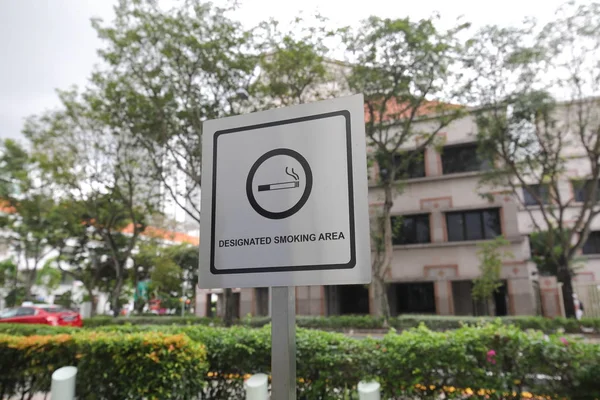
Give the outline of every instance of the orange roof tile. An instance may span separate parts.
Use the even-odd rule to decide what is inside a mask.
[[[374,103],[375,109],[373,114],[376,120],[380,122],[384,121],[401,120],[401,119],[409,116],[414,108],[406,103],[400,104],[393,98],[388,101],[385,113],[381,118],[377,109],[378,105]],[[435,101],[425,101],[417,110],[415,116],[419,117],[431,114],[435,114],[443,111],[456,109],[464,107],[460,105]],[[364,105],[365,113],[365,121],[368,122],[371,116],[367,104]]]
[[[5,201],[0,201],[0,212],[5,213],[11,214],[16,212],[16,209],[7,202]]]
[[[198,237],[190,235],[180,232],[176,232],[154,227],[149,226],[144,231],[142,235],[147,237],[167,240],[169,241],[181,243],[186,243],[198,246],[200,241]],[[133,233],[133,224],[129,224],[121,231],[124,233]]]

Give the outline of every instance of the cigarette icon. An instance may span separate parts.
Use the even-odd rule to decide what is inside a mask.
[[[295,179],[294,181],[291,181],[276,183],[260,185],[258,187],[258,192],[278,190],[289,189],[295,188],[299,187],[299,176],[292,167],[291,172],[292,173],[288,172],[288,167],[286,167],[285,172],[287,175]]]
[[[299,182],[297,181],[291,181],[289,182],[276,183],[270,184],[260,185],[258,186],[258,190],[259,192],[266,191],[277,190],[290,189],[299,187]]]

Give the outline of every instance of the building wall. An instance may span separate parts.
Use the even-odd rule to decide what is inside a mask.
[[[444,175],[442,157],[437,147],[429,146],[424,153],[425,177],[406,180],[395,196],[391,212],[393,216],[429,214],[430,243],[394,246],[392,265],[386,276],[387,283],[419,283],[428,282],[433,283],[436,313],[443,315],[473,312],[475,306],[470,296],[471,282],[480,275],[478,251],[481,241],[449,242],[446,216],[447,212],[494,208],[499,210],[501,233],[509,242],[505,249],[514,256],[505,258],[501,276],[506,286],[507,313],[511,315],[532,315],[541,309],[546,316],[562,315],[562,298],[555,277],[539,277],[535,264],[531,262],[528,235],[545,226],[539,206],[524,207],[522,203],[523,195],[516,197],[505,188],[484,186],[480,184],[481,173],[477,172],[467,172]],[[574,199],[572,180],[585,178],[589,173],[589,162],[582,157],[581,149],[569,143],[564,154],[570,157],[564,178],[559,185],[559,191],[562,199]],[[328,300],[334,302],[325,292],[336,293],[317,287],[296,289],[298,315],[326,315],[329,310],[336,310],[340,307],[329,307]],[[467,116],[452,123],[439,134],[444,146],[449,146],[474,142],[477,129],[473,116]],[[600,280],[600,255],[580,255],[575,283]],[[375,162],[369,168],[369,203],[373,214],[383,205],[384,193],[377,184],[379,171]],[[567,224],[573,224],[579,212],[579,205],[574,201],[566,213]],[[435,129],[435,123],[431,121],[422,121],[417,128],[424,131]],[[403,150],[411,150],[420,145],[416,139],[404,145]],[[600,232],[600,218],[592,221],[592,230]],[[377,312],[377,304],[370,299],[370,312]],[[390,296],[392,303],[402,294],[391,291]],[[569,112],[561,111],[565,121]]]

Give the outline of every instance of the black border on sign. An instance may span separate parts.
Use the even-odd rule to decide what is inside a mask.
[[[322,270],[351,269],[356,266],[355,220],[354,205],[353,171],[352,166],[352,148],[350,114],[349,110],[342,110],[326,113],[271,122],[216,131],[213,138],[213,160],[212,183],[211,231],[211,245],[210,268],[212,274],[231,274],[299,271]],[[215,266],[215,223],[217,175],[217,152],[218,138],[222,135],[241,132],[258,129],[303,122],[327,118],[341,116],[345,117],[348,181],[349,217],[350,241],[350,261],[345,264],[331,264],[290,266],[218,269]]]

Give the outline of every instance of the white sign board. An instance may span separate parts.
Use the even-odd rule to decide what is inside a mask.
[[[359,95],[205,122],[203,126],[203,151],[199,286],[206,288],[288,286],[369,283],[371,275],[363,96]]]

